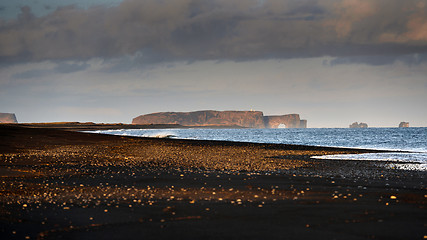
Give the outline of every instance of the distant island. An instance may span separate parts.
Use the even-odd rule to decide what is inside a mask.
[[[399,128],[408,128],[409,126],[409,122],[402,122],[399,124]]]
[[[293,114],[270,116],[264,116],[263,112],[259,111],[226,111],[204,110],[205,111],[183,112],[162,112],[140,115],[132,120],[132,124],[177,124],[185,126],[216,127],[233,127],[256,128],[277,128],[281,127],[288,128],[307,128],[307,120],[301,120],[299,114]]]
[[[351,128],[368,128],[368,125],[366,123],[360,122],[362,123],[355,122],[353,123],[348,127]]]

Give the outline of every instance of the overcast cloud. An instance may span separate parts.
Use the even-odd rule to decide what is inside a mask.
[[[138,52],[150,54],[153,61],[222,59],[227,60],[249,60],[271,58],[293,58],[298,57],[379,55],[396,56],[427,52],[427,5],[425,1],[375,0],[346,0],[342,1],[328,0],[297,1],[293,0],[239,1],[211,0],[200,1],[184,0],[165,1],[153,0],[128,0],[115,7],[96,6],[84,9],[73,6],[63,7],[45,16],[35,17],[30,7],[22,7],[22,11],[16,19],[0,22],[0,58],[1,62],[69,59],[82,60],[96,57],[111,58]]]
[[[167,1],[159,0],[91,1],[72,0],[66,1],[48,1],[41,7],[39,1],[6,1],[0,4],[0,112],[14,112],[21,122],[65,121],[130,122],[132,118],[145,113],[164,111],[189,111],[206,109],[227,110],[244,110],[255,109],[270,114],[298,113],[308,120],[309,127],[346,127],[354,121],[365,121],[371,126],[397,126],[400,121],[409,121],[412,126],[427,126],[427,113],[424,106],[427,101],[427,2],[423,0],[252,0],[244,1],[216,0],[179,0]]]

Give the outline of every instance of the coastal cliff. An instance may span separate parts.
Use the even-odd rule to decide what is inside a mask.
[[[17,123],[17,120],[15,114],[11,113],[0,113],[0,123]]]
[[[259,111],[223,111],[205,110],[207,111],[183,112],[165,112],[153,113],[139,116],[133,119],[132,124],[177,124],[185,126],[224,126],[254,128],[276,128],[280,125],[290,128],[306,127],[306,120],[301,120],[298,114],[293,114],[277,116],[264,116],[263,112]]]

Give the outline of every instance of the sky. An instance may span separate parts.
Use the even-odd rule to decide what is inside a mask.
[[[210,110],[260,110],[266,115],[281,115],[295,113],[308,120],[308,127],[347,127],[354,122],[365,122],[371,127],[396,127],[401,121],[408,121],[412,127],[427,127],[427,0],[249,0],[243,1],[219,0],[4,0],[0,2],[0,112],[15,113],[19,122],[57,122],[70,121],[116,123],[131,123],[133,117],[154,112]]]

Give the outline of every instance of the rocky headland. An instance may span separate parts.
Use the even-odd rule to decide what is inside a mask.
[[[263,112],[259,111],[221,111],[207,110],[205,111],[183,112],[161,112],[141,115],[133,119],[132,124],[177,124],[185,126],[226,126],[235,127],[258,128],[277,128],[281,125],[287,128],[306,128],[307,120],[301,120],[299,114],[292,114],[273,116],[264,116]]]

